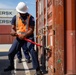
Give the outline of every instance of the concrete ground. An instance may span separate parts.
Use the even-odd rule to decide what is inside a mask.
[[[4,68],[5,68],[9,65],[8,54],[9,49],[11,46],[11,44],[0,44],[0,75],[34,75],[36,71],[32,68],[32,62],[30,63],[26,63],[26,59],[24,58],[24,54],[23,56],[22,63],[18,63],[18,60],[16,56],[15,57],[14,64],[15,62],[15,70],[14,71],[4,72]],[[48,75],[46,74],[48,73],[44,74],[42,75]]]

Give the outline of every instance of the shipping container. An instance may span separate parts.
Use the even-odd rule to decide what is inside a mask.
[[[11,29],[11,25],[0,25],[0,44],[12,44],[13,41],[15,37],[12,37],[10,34]]]
[[[13,41],[15,37],[13,37],[10,35],[11,29],[11,21],[13,16],[17,14],[15,13],[17,13],[15,9],[0,9],[0,44],[12,44]]]
[[[50,50],[45,52],[46,56],[45,57],[44,54],[44,48],[43,50],[39,48],[39,55],[43,54],[42,56],[44,56],[44,57],[49,59],[43,61],[48,63],[46,64],[45,62],[45,66],[49,68],[45,69],[48,70],[48,75],[76,75],[76,63],[75,65],[76,61],[76,0],[36,0],[36,27],[37,31],[36,29],[36,34],[40,36],[40,39],[39,36],[36,40],[36,42],[40,43],[41,44],[42,44],[50,49]],[[45,43],[44,40],[42,38],[44,35],[45,37]],[[41,39],[41,43],[40,41]],[[40,56],[39,57],[40,59]],[[43,67],[43,64],[42,65]]]
[[[65,45],[65,51],[66,49],[65,54],[65,61],[64,59],[65,65],[65,71],[66,75],[70,75],[68,74],[72,75],[76,75],[76,0],[66,0],[65,3],[65,10],[64,8],[65,12],[65,31],[66,29],[65,34],[66,32],[65,37],[65,42],[66,40]]]

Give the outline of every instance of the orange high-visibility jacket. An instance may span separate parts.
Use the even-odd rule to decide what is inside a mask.
[[[16,16],[16,31],[19,35],[20,34],[27,32],[30,28],[29,23],[30,14],[28,17],[25,21],[27,20],[28,21],[26,25],[23,23],[21,19],[19,14],[17,15]]]

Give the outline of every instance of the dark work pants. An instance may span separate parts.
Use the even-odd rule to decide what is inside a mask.
[[[24,45],[26,45],[25,43],[22,47],[23,52],[25,56],[25,58],[29,60],[30,58],[29,52],[26,46]],[[17,55],[18,59],[22,59],[22,53],[20,48],[17,53]]]
[[[10,66],[14,66],[14,60],[15,54],[19,51],[17,50],[21,49],[21,48],[25,43],[25,45],[29,51],[32,57],[32,62],[34,70],[35,69],[39,67],[39,64],[36,51],[34,49],[34,44],[32,44],[29,42],[23,41],[25,40],[21,40],[18,38],[16,38],[13,43],[9,51],[8,55],[10,63]],[[33,38],[32,40],[34,41]],[[29,37],[29,39],[30,39],[30,38]]]

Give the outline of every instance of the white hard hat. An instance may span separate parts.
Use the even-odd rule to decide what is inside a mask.
[[[23,14],[27,12],[28,8],[26,4],[23,2],[19,2],[16,8],[16,11],[20,13],[24,13]]]

